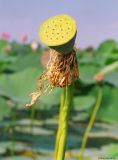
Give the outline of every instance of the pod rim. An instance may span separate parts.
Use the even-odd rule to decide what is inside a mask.
[[[63,45],[67,43],[72,39],[73,39],[76,34],[77,30],[77,25],[75,19],[68,15],[64,14],[59,14],[61,15],[54,16],[46,20],[41,26],[39,31],[39,35],[40,39],[45,45],[50,46],[58,46]],[[47,36],[52,37],[50,36],[54,37],[50,39],[47,37],[46,37],[46,32],[48,33]],[[62,28],[63,30],[61,33],[59,26],[59,24]],[[54,35],[52,35],[52,30],[54,30]],[[68,30],[70,26],[70,31],[68,31]],[[60,37],[58,38],[61,38],[56,40],[56,38]],[[59,32],[59,36],[57,35]],[[68,25],[67,23],[68,21]],[[49,27],[51,28],[48,28]]]

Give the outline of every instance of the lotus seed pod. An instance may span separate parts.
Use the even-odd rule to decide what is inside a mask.
[[[62,14],[63,15],[58,15],[50,18],[43,23],[40,28],[39,35],[40,39],[43,43],[51,48],[52,48],[61,53],[66,54],[70,53],[73,49],[75,41],[76,34],[77,32],[77,28],[76,21],[70,16]]]

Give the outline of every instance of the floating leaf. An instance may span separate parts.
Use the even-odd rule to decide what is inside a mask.
[[[75,110],[80,110],[78,111],[82,110],[85,110],[90,108],[94,105],[96,100],[95,97],[91,96],[77,96],[79,97],[75,97],[74,100],[74,106]]]
[[[84,121],[89,118],[89,115],[85,112],[80,112],[78,113],[72,117],[72,120],[76,121],[80,121],[78,122],[83,121]]]
[[[111,73],[106,75],[105,80],[107,82],[117,87],[118,87],[118,72],[113,72]]]
[[[8,114],[9,114],[11,109],[6,100],[0,97],[0,119],[1,119],[6,116],[8,116]]]
[[[50,93],[46,95],[47,94],[45,94],[40,97],[39,103],[40,105],[40,102],[46,106],[43,106],[43,109],[46,109],[44,108],[49,109],[53,106],[56,105],[60,104],[59,103],[60,99],[60,92],[61,92],[60,88],[54,88]]]
[[[80,79],[83,83],[87,84],[91,84],[95,83],[94,77],[95,75],[100,69],[99,67],[90,65],[82,65],[80,66],[79,67],[80,75]]]
[[[38,81],[37,80],[41,72],[40,68],[38,69],[32,68],[28,68],[28,69],[21,72],[16,73],[8,75],[6,74],[1,75],[0,80],[0,95],[2,95],[7,97],[15,101],[15,102],[22,103],[26,103],[29,99],[30,98],[29,95],[33,90],[36,90]]]
[[[100,109],[97,116],[98,119],[106,122],[118,122],[118,115],[117,111],[118,107],[118,89],[109,87],[108,86],[104,86],[106,87],[103,87],[103,96],[102,105],[101,103]]]
[[[107,157],[109,157],[109,156],[113,158],[111,159],[115,159],[118,158],[118,144],[111,144],[106,146],[105,146],[102,148],[105,153],[106,153]]]
[[[0,41],[0,54],[3,48],[4,50],[4,47],[9,43],[7,41],[1,40]]]
[[[113,40],[107,40],[103,42],[102,42],[99,47],[98,49],[99,53],[105,53],[103,52],[107,53],[112,52],[117,46],[117,42],[116,42]]]
[[[36,67],[38,69],[39,67],[40,70],[43,69],[43,68],[40,63],[40,54],[36,53],[38,54],[32,53],[28,53],[30,54],[27,54],[23,56],[23,55],[18,57],[16,61],[10,65],[8,66],[10,70],[17,71],[23,70],[30,67]]]

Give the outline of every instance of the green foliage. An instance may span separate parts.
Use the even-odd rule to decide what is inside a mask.
[[[94,75],[99,71],[99,68],[97,66],[91,65],[83,65],[79,67],[80,73],[80,80],[84,83],[88,85],[95,83]]]
[[[40,71],[38,69],[34,68],[29,68],[27,69],[17,73],[11,74],[2,74],[0,78],[0,95],[5,96],[10,99],[18,103],[25,103],[27,102],[29,98],[28,97],[29,94],[35,90],[37,82],[38,77],[40,73]]]
[[[104,87],[103,88],[103,99],[101,107],[97,117],[99,117],[97,118],[103,121],[110,122],[118,122],[118,115],[117,111],[118,103],[118,88],[113,88],[106,86]]]
[[[113,157],[118,158],[118,144],[112,144],[108,146],[104,146],[103,149],[106,153],[107,155]]]
[[[100,44],[100,46],[98,48],[98,52],[100,52],[102,54],[106,53],[106,54],[113,51],[115,48],[116,50],[117,44],[118,46],[117,42],[116,42],[113,40],[108,40]]]
[[[74,100],[74,104],[75,110],[81,111],[82,110],[86,110],[92,107],[95,103],[95,97],[91,96],[77,96],[79,97],[75,97]]]
[[[112,85],[116,87],[118,87],[118,72],[113,72],[109,74],[108,74],[105,79],[106,81],[107,82]]]
[[[22,142],[25,140],[37,149],[38,154],[41,154],[38,159],[43,159],[42,150],[47,153],[54,148],[54,138],[56,130],[58,113],[59,108],[60,94],[60,88],[53,89],[51,93],[42,95],[39,100],[36,104],[34,109],[25,109],[25,104],[31,100],[29,94],[37,89],[38,85],[38,78],[45,69],[42,65],[41,62],[42,51],[45,50],[40,45],[36,52],[31,50],[30,44],[21,44],[17,42],[9,42],[0,40],[0,127],[1,131],[0,140],[4,141],[0,145],[3,146],[7,136],[9,141],[12,134],[8,130],[12,128],[15,132],[14,139]],[[68,148],[70,149],[79,148],[81,141],[81,134],[85,129],[85,124],[87,125],[94,107],[98,93],[97,87],[98,83],[94,78],[96,74],[109,64],[111,64],[116,61],[118,61],[118,43],[113,40],[106,40],[100,44],[98,48],[94,48],[90,47],[82,50],[77,50],[77,57],[79,64],[80,80],[75,83],[73,105],[72,116],[73,117],[69,119],[74,123],[70,124],[70,136],[68,144]],[[100,83],[103,93],[103,98],[102,103],[99,110],[96,121],[101,123],[99,128],[94,127],[93,130],[97,132],[103,132],[103,123],[108,123],[109,126],[118,124],[118,67],[117,69],[109,73],[104,77],[104,81]],[[106,154],[113,156],[118,156],[117,148],[118,148],[117,144],[109,145],[114,140],[109,140],[108,145],[106,145],[104,150]],[[7,152],[11,145],[3,147],[1,147],[6,149],[3,149],[0,148],[0,155],[8,154],[10,156]],[[27,157],[18,153],[19,156],[14,156],[14,159],[27,159]],[[100,139],[98,136],[98,140],[95,145],[101,147],[106,143],[103,141],[99,144]],[[11,45],[11,51],[6,50],[7,45]],[[47,137],[44,132],[48,134],[48,130],[52,132]],[[26,146],[20,150],[29,150]],[[91,138],[90,146],[93,146],[92,143],[93,138]],[[7,157],[3,157],[3,159],[12,159]],[[34,124],[34,129],[31,129],[32,124]],[[23,119],[26,123],[20,123]],[[118,141],[118,138],[116,137],[115,141]],[[40,135],[37,138],[37,134]],[[77,124],[79,120],[78,127]],[[81,121],[83,123],[80,125]],[[46,142],[44,145],[44,140]],[[32,150],[31,146],[30,150]],[[1,153],[2,151],[5,153]],[[108,136],[104,137],[107,138]]]
[[[7,101],[3,98],[0,97],[0,120],[4,118],[4,117],[9,115],[11,110],[10,106]]]
[[[5,47],[8,43],[7,41],[1,40],[0,41],[0,55],[1,53],[1,52]]]

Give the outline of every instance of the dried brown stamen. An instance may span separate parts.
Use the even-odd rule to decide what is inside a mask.
[[[75,79],[78,78],[79,78],[79,74],[77,62],[76,56],[76,52],[74,50],[70,53],[66,55],[60,53],[54,50],[50,49],[49,51],[50,55],[50,59],[47,65],[46,70],[39,78],[38,84],[39,86],[37,91],[32,93],[32,98],[31,102],[32,103],[25,105],[29,107],[32,106],[41,95],[41,94],[45,92],[48,93],[50,89],[51,91],[53,87],[64,87],[72,84]],[[45,84],[45,81],[49,82],[47,83],[49,84]]]

